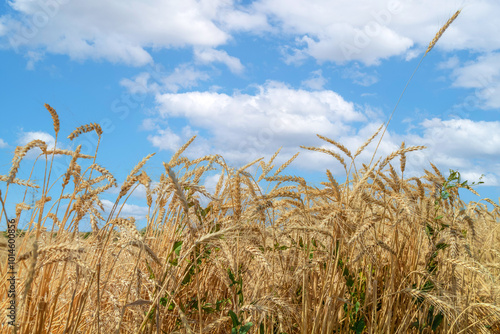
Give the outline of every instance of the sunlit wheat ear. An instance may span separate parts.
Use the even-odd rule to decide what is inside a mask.
[[[172,157],[168,164],[171,167],[173,167],[177,165],[179,156],[186,150],[189,145],[193,142],[196,137],[197,136],[193,136],[190,140],[183,145]]]
[[[353,159],[351,152],[343,145],[340,143],[339,143],[332,139],[317,134],[318,137],[323,140],[335,146],[341,150],[343,152],[350,158]]]
[[[355,153],[354,158],[355,158],[362,153],[362,152],[380,132],[384,125],[383,123],[372,136],[367,140],[365,142],[362,146],[359,147]]]
[[[137,230],[135,223],[135,218],[133,217],[129,217],[128,219],[122,218],[116,218],[111,222],[113,223],[121,229],[122,233],[123,236],[127,237],[131,237],[131,239],[139,240],[142,241],[142,237]]]
[[[403,173],[405,171],[406,163],[406,157],[405,153],[402,153],[400,157],[400,162],[401,172]],[[400,149],[404,150],[405,148],[405,142],[403,141]]]
[[[456,12],[445,24],[438,32],[430,43],[425,53],[425,56],[428,52],[432,51],[431,50],[437,42],[441,37],[446,30],[458,16],[460,14],[461,10],[457,10]]]
[[[298,157],[299,153],[298,151],[294,156],[293,156],[287,161],[277,169],[273,176],[277,176],[278,175],[286,168]]]
[[[25,156],[30,149],[37,147],[41,149],[44,154],[47,150],[47,146],[44,141],[36,139],[30,142],[24,146],[18,146],[15,151],[15,155],[13,159],[11,168],[9,172],[7,182],[12,183],[18,171],[21,161]]]
[[[96,123],[91,123],[79,127],[74,130],[68,137],[68,139],[72,140],[78,137],[80,134],[89,132],[94,130],[97,134],[100,137],[103,131],[100,125]]]
[[[83,145],[79,145],[74,152],[72,159],[70,163],[64,179],[62,185],[64,187],[68,184],[71,174],[75,166],[76,162],[77,159],[82,146]]]
[[[385,158],[382,162],[379,167],[379,170],[381,170],[393,159],[397,156],[409,152],[420,150],[422,150],[426,148],[425,146],[411,146],[413,147],[403,148],[402,148],[394,152]]]
[[[56,136],[57,136],[58,132],[59,132],[60,126],[59,118],[57,112],[48,104],[46,104],[44,105],[51,115],[53,121],[53,125]]]
[[[33,188],[37,189],[40,188],[39,186],[28,181],[15,178],[9,181],[9,177],[6,175],[0,175],[0,181],[8,182],[10,183],[19,185]]]

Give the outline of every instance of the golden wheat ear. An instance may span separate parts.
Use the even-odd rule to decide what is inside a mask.
[[[441,28],[435,36],[433,40],[430,42],[428,47],[425,53],[425,56],[428,52],[432,51],[431,50],[443,34],[458,16],[460,14],[461,10],[457,10],[455,13]]]
[[[60,124],[58,115],[55,109],[50,106],[48,103],[44,104],[45,108],[48,110],[51,115],[53,121],[53,125],[56,136],[57,136],[58,133],[60,128]]]

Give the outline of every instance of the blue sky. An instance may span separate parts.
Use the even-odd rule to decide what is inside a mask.
[[[134,165],[149,153],[158,152],[144,168],[155,179],[163,172],[162,161],[168,161],[172,153],[193,135],[199,136],[185,154],[192,158],[207,154],[221,154],[232,166],[240,166],[260,156],[268,158],[281,146],[280,162],[284,162],[297,152],[302,152],[287,172],[304,176],[313,182],[322,181],[327,167],[341,180],[345,175],[340,165],[326,156],[301,149],[300,145],[329,147],[316,134],[332,138],[354,151],[388,118],[402,90],[436,32],[459,8],[463,11],[423,61],[398,107],[378,151],[383,156],[390,154],[405,141],[407,146],[426,145],[428,150],[409,155],[407,175],[418,176],[434,162],[445,174],[450,169],[459,170],[465,179],[476,182],[482,173],[485,184],[478,189],[482,196],[497,200],[500,193],[500,45],[498,21],[500,2],[492,0],[468,1],[462,0],[426,1],[368,0],[349,1],[301,0],[234,1],[230,0],[138,1],[15,0],[0,3],[0,77],[2,96],[2,121],[0,125],[0,174],[7,174],[15,147],[37,138],[53,143],[52,120],[42,104],[48,103],[58,111],[61,123],[58,147],[69,148],[81,144],[84,154],[95,151],[95,138],[89,133],[72,142],[65,138],[75,127],[92,122],[100,123],[105,128],[97,160],[122,182]],[[131,200],[125,214],[144,212],[145,202],[140,191]],[[28,178],[34,161],[30,155],[21,165],[19,177]],[[358,166],[369,161],[375,147],[372,143],[358,159]],[[42,171],[35,171],[34,178],[43,179]],[[213,187],[213,179],[206,179],[207,188]],[[467,196],[466,200],[479,200],[474,196]]]

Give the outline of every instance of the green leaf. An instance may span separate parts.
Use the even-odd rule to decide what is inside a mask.
[[[355,314],[357,314],[360,308],[360,303],[358,300],[355,305],[354,312],[355,310]]]
[[[183,241],[175,241],[173,246],[173,250],[177,256],[178,254],[179,256],[181,249],[181,247],[183,243]]]
[[[237,315],[231,310],[228,311],[228,312],[232,320],[233,324],[233,329],[240,325],[240,321],[238,319]]]
[[[356,334],[362,334],[363,330],[365,327],[365,323],[363,319],[360,319],[354,324],[353,329],[354,330]]]
[[[444,318],[443,314],[441,313],[440,313],[435,316],[433,321],[432,324],[432,330],[435,331],[436,331],[439,326],[443,320]]]
[[[253,325],[253,323],[251,322],[249,322],[247,323],[240,328],[239,333],[241,334],[245,334],[250,330]]]
[[[227,269],[229,277],[232,283],[230,284],[230,288],[231,287],[236,284],[237,284],[236,279],[235,281],[235,277],[230,268]]]

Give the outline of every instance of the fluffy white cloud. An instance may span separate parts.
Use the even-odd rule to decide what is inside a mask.
[[[496,109],[500,108],[500,52],[494,52],[480,56],[475,60],[467,63],[460,67],[454,69],[452,73],[452,78],[454,79],[453,86],[464,88],[474,89],[474,93],[467,98],[463,107],[467,108],[471,111],[476,108],[487,109]]]
[[[102,59],[138,66],[151,62],[152,58],[147,49],[155,49],[190,46],[210,50],[204,57],[212,57],[227,64],[234,71],[241,71],[241,66],[237,60],[219,50],[212,49],[226,43],[236,32],[264,33],[283,33],[298,38],[291,57],[311,56],[320,61],[342,62],[356,60],[369,64],[376,64],[382,59],[397,55],[415,56],[414,46],[422,51],[455,10],[463,7],[464,1],[453,0],[435,1],[362,0],[355,2],[332,2],[328,0],[307,1],[301,0],[260,0],[244,5],[232,0],[141,1],[133,0],[119,2],[50,0],[46,1],[14,0],[8,3],[16,14],[0,16],[0,36],[4,36],[4,43],[16,49],[23,47],[42,49],[52,53],[68,55],[74,59]],[[494,0],[467,1],[463,12],[442,37],[437,47],[447,50],[461,50],[492,51],[500,48],[500,42],[496,36],[494,23],[500,14],[500,3]]]
[[[314,141],[316,133],[337,137],[352,132],[354,123],[367,121],[363,111],[352,103],[345,100],[335,92],[326,90],[316,91],[308,91],[300,89],[293,89],[281,83],[269,82],[262,86],[258,86],[255,95],[236,93],[230,95],[213,92],[191,92],[179,94],[161,94],[156,96],[160,118],[166,119],[173,117],[182,117],[188,121],[190,127],[185,127],[180,135],[168,128],[157,130],[155,134],[148,137],[153,145],[162,149],[173,151],[190,138],[195,133],[194,129],[201,129],[208,136],[197,138],[191,149],[203,154],[216,153],[221,154],[228,160],[234,163],[247,163],[251,159],[271,155],[282,145],[284,156],[297,150],[300,145],[307,145]]]
[[[310,89],[315,90],[322,90],[324,86],[327,82],[327,79],[324,78],[322,74],[322,70],[316,70],[318,71],[313,71],[312,74],[311,78],[308,79],[301,82],[301,85]]]
[[[335,92],[327,90],[311,91],[291,88],[281,83],[270,82],[258,87],[254,95],[235,93],[230,95],[213,92],[191,92],[179,94],[157,94],[159,118],[167,121],[171,117],[184,117],[189,124],[179,134],[171,128],[152,128],[153,133],[148,137],[151,143],[160,149],[175,151],[195,133],[202,132],[185,154],[192,157],[216,153],[221,154],[231,165],[241,165],[260,157],[269,158],[279,147],[283,148],[276,163],[282,163],[297,152],[302,152],[293,165],[306,170],[323,171],[328,168],[338,175],[345,175],[342,167],[330,156],[300,149],[299,145],[322,147],[340,152],[337,148],[317,138],[316,133],[331,138],[343,144],[354,153],[376,130],[385,120],[367,107],[361,107],[345,100]],[[391,127],[386,133],[377,151],[375,159],[386,156],[398,149],[402,141],[406,141],[406,146],[423,145],[429,148],[408,154],[407,175],[421,175],[423,167],[429,169],[429,162],[433,162],[445,171],[450,168],[457,169],[470,176],[486,174],[490,183],[500,179],[500,175],[490,172],[498,169],[495,164],[500,153],[500,122],[473,121],[468,119],[443,120],[434,118],[413,125],[410,134],[396,134]],[[379,136],[356,159],[356,166],[370,162],[378,142]]]
[[[320,61],[328,60],[341,63],[352,60],[358,60],[369,65],[377,64],[382,59],[397,55],[406,55],[408,59],[415,56],[414,46],[423,51],[440,28],[457,9],[465,9],[441,38],[436,48],[448,50],[468,50],[489,51],[498,49],[500,44],[492,24],[500,14],[500,3],[493,0],[472,1],[464,7],[464,1],[449,0],[436,2],[431,0],[415,1],[381,0],[362,0],[355,3],[344,1],[332,3],[328,0],[309,1],[271,0],[259,0],[254,5],[258,12],[265,13],[283,33],[298,37],[294,52],[289,56],[293,59],[302,59],[306,54]]]
[[[121,80],[120,84],[128,89],[133,94],[157,93],[170,92],[176,92],[181,89],[192,88],[197,86],[200,81],[204,81],[209,79],[209,75],[187,64],[181,64],[170,73],[165,73],[161,65],[156,65],[147,67],[147,72],[143,72],[134,77],[132,80],[127,78]]]
[[[224,0],[212,1],[148,1],[130,0],[126,2],[107,1],[58,1],[54,0],[43,2],[24,0],[15,0],[9,3],[21,19],[17,20],[2,15],[2,32],[12,47],[17,49],[24,46],[32,48],[40,47],[52,53],[69,55],[72,59],[105,59],[112,62],[119,62],[136,66],[149,63],[152,59],[146,48],[161,48],[191,46],[199,46],[214,47],[225,43],[230,36],[216,25],[218,14],[221,10],[233,11],[231,4]]]
[[[2,139],[0,137],[0,148],[4,148],[8,146],[7,142],[6,142]]]
[[[244,68],[239,59],[228,55],[226,51],[212,49],[208,48],[196,48],[194,52],[195,57],[196,61],[202,64],[209,64],[215,62],[219,62],[225,64],[229,68],[232,73],[240,74],[243,72]]]

